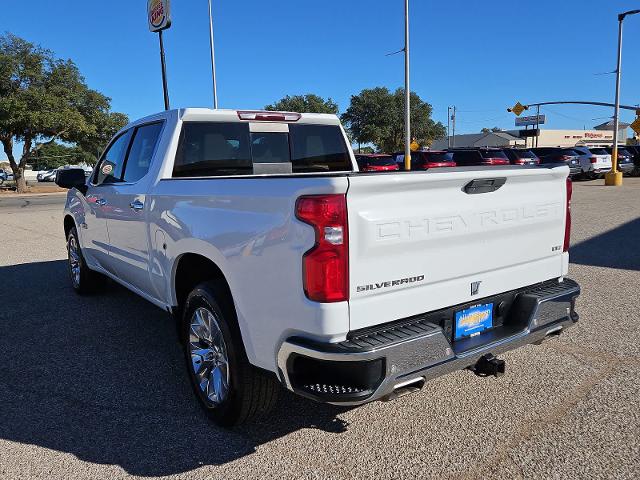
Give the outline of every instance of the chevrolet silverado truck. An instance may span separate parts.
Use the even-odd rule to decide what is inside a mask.
[[[567,165],[454,167],[380,174],[360,172],[342,126],[335,115],[188,108],[164,112],[130,123],[111,140],[88,180],[80,170],[59,170],[56,182],[69,190],[63,217],[71,282],[78,294],[94,293],[106,276],[173,315],[183,343],[188,374],[200,403],[214,421],[227,427],[269,412],[281,385],[303,397],[339,405],[357,405],[376,400],[389,400],[422,387],[430,379],[464,368],[483,376],[502,374],[506,365],[495,355],[558,335],[579,320],[574,307],[581,288],[568,277],[571,185]]]

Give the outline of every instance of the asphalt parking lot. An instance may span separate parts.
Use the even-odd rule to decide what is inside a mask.
[[[508,372],[504,377],[483,379],[464,371],[429,382],[421,392],[393,401],[349,409],[320,405],[283,393],[279,407],[268,420],[229,432],[208,424],[191,393],[172,322],[164,312],[116,285],[110,283],[101,295],[81,298],[73,294],[67,278],[61,216],[63,197],[0,198],[0,479],[168,477],[175,478],[510,478],[599,478],[636,479],[640,477],[640,326],[638,308],[640,277],[640,178],[630,178],[621,188],[604,187],[602,180],[574,183],[571,275],[584,289],[577,307],[582,320],[559,339],[506,354]]]

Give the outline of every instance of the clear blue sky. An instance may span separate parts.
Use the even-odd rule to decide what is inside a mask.
[[[615,69],[618,12],[640,7],[640,0],[549,0],[533,1],[411,0],[412,89],[434,106],[434,118],[446,124],[447,106],[455,104],[459,109],[458,132],[473,132],[485,127],[513,128],[513,116],[504,110],[518,100],[526,102],[575,99],[613,102],[614,75],[594,75]],[[348,105],[350,96],[365,88],[382,85],[395,89],[403,84],[403,55],[384,56],[403,47],[403,0],[326,0],[319,2],[292,0],[214,0],[219,97],[221,108],[259,108],[287,94],[314,93],[337,100],[342,112]],[[90,86],[111,97],[113,108],[136,118],[163,109],[157,35],[147,31],[146,0],[112,0],[105,2],[78,0],[5,2],[0,21],[0,31],[8,31],[52,50],[60,57],[74,59]],[[203,0],[172,1],[173,27],[165,33],[171,106],[209,106],[211,102],[207,1]],[[640,15],[626,19],[623,64],[622,104],[640,104],[640,64],[637,51],[640,44]],[[548,128],[589,128],[613,114],[610,109],[556,106],[542,111],[548,115]],[[632,113],[623,113],[622,120],[632,120]]]

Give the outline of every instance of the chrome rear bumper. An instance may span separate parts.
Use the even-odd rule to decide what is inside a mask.
[[[341,405],[357,405],[380,399],[393,398],[396,391],[409,385],[419,384],[442,375],[472,366],[486,353],[498,354],[557,335],[579,320],[575,308],[575,299],[580,293],[580,286],[571,279],[548,282],[517,292],[504,325],[477,336],[453,342],[442,328],[418,316],[404,322],[394,322],[339,343],[321,343],[298,337],[291,338],[283,342],[277,357],[280,380],[289,390],[314,400]]]

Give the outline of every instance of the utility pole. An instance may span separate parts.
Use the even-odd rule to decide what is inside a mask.
[[[405,149],[404,164],[405,170],[411,170],[411,152],[410,148],[411,140],[410,117],[410,83],[409,79],[410,71],[409,56],[410,52],[409,47],[409,0],[404,0],[405,18],[405,45],[404,49],[405,57],[405,133]]]
[[[209,12],[209,20],[210,46],[211,60],[212,76],[213,98],[213,102],[214,110],[218,108],[217,86],[216,79],[215,54],[214,41],[213,19],[212,6],[212,0],[208,0]]]
[[[536,119],[536,134],[535,139],[532,139],[532,147],[534,143],[535,140],[535,145],[536,149],[538,147],[539,133],[539,129],[540,111],[540,107],[538,104],[537,108]]]
[[[451,118],[452,120],[452,148],[455,148],[455,138],[456,118],[456,105],[452,107],[453,114]]]
[[[612,170],[605,175],[605,185],[612,186],[618,186],[622,185],[623,174],[617,170],[618,162],[618,138],[619,122],[620,100],[621,67],[622,51],[622,44],[623,22],[626,16],[632,15],[640,13],[640,10],[631,10],[618,15],[619,28],[618,29],[618,44],[617,57],[616,82],[614,117],[613,148],[612,151]]]
[[[447,147],[450,148],[451,148],[450,126],[450,122],[451,118],[450,119],[451,113],[450,115],[451,108],[452,107],[448,106],[447,115]]]

